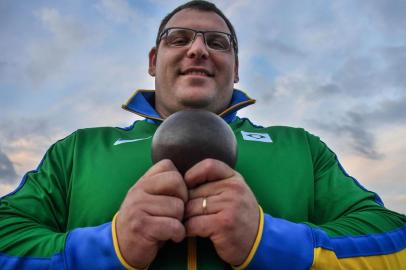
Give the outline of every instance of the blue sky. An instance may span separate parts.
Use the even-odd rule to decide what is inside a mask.
[[[406,4],[405,0],[335,1],[314,0],[294,1],[272,0],[262,1],[224,0],[215,2],[232,21],[237,31],[240,47],[240,83],[235,85],[257,100],[257,104],[243,110],[241,116],[250,117],[256,124],[300,126],[321,137],[338,155],[345,168],[367,188],[377,192],[389,208],[406,213],[406,55]],[[25,172],[35,168],[50,145],[79,128],[99,126],[128,126],[138,117],[119,108],[135,90],[139,88],[153,89],[154,81],[147,73],[147,53],[153,45],[158,25],[163,16],[183,1],[140,0],[136,1],[117,0],[23,1],[2,0],[0,7],[0,195],[8,193],[17,186]]]

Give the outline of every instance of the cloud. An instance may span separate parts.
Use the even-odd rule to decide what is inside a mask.
[[[401,45],[384,46],[379,49],[379,56],[383,59],[385,59],[385,68],[383,76],[383,81],[388,83],[389,87],[395,89],[399,93],[405,93],[406,89],[406,68],[404,63],[406,62],[406,41]]]
[[[260,42],[259,46],[263,51],[268,52],[270,52],[268,54],[271,59],[276,57],[280,57],[285,59],[289,58],[298,59],[302,58],[306,56],[306,54],[298,48],[297,47],[280,40],[269,38],[265,39],[260,40]]]
[[[404,64],[406,60],[406,48],[402,47],[389,48],[384,46],[373,50],[366,55],[346,58],[341,66],[332,74],[331,79],[334,83],[338,85],[344,90],[346,94],[356,98],[362,98],[366,96],[370,98],[374,96],[389,96],[397,95],[404,92],[406,88],[406,78],[404,75],[406,71]]]
[[[406,174],[406,168],[404,159],[406,148],[406,125],[389,128],[390,132],[383,132],[387,129],[383,129],[379,132],[376,132],[375,140],[377,148],[382,149],[385,153],[385,158],[381,159],[369,159],[354,153],[346,156],[345,160],[342,160],[344,166],[348,172],[362,182],[367,189],[378,192],[384,202],[390,209],[401,212],[406,213],[405,195],[406,183],[403,178]]]
[[[376,137],[382,133],[382,129],[389,129],[395,126],[406,126],[406,95],[397,99],[380,101],[373,109],[362,108],[362,107],[346,111],[340,118],[333,121],[315,119],[309,120],[314,127],[329,133],[333,136],[339,136],[341,140],[350,143],[352,150],[364,157],[371,159],[377,159],[379,160],[385,157],[384,153],[378,149],[376,142]],[[377,133],[379,129],[381,132]]]
[[[395,0],[387,1],[374,0],[366,2],[361,1],[359,2],[354,2],[360,9],[364,11],[367,16],[369,22],[379,28],[385,36],[391,36],[399,34],[406,33],[406,17],[404,16],[406,12],[406,2],[402,0]]]
[[[26,118],[16,119],[9,119],[2,117],[0,123],[0,137],[2,142],[12,142],[21,138],[22,137],[28,137],[45,136],[50,133],[51,127],[50,120],[37,118],[35,119]]]
[[[43,24],[46,29],[50,31],[58,44],[67,48],[77,47],[76,46],[86,40],[88,36],[84,27],[75,19],[66,15],[61,15],[59,11],[55,8],[43,8],[36,13],[37,16]]]
[[[0,15],[1,13],[0,20],[0,33],[1,33],[7,29],[10,25],[13,17],[14,14],[15,16],[16,6],[12,2],[6,1],[0,1]]]
[[[380,77],[381,73],[377,69],[377,63],[373,61],[370,57],[359,57],[355,58],[347,58],[343,64],[335,74],[333,74],[332,81],[338,85],[345,90],[345,93],[354,97],[361,97],[371,93],[375,94],[379,93],[379,86],[382,82]]]
[[[323,98],[334,98],[334,95],[339,95],[343,93],[343,91],[341,87],[337,84],[333,82],[325,82],[327,83],[322,83],[318,86],[316,86],[314,90],[306,97],[310,99]]]
[[[341,138],[341,140],[348,142],[351,146],[352,150],[360,155],[369,159],[382,159],[385,155],[376,149],[376,144],[375,137],[370,129],[366,125],[364,117],[358,113],[354,112],[348,112],[345,116],[341,121],[321,122],[314,120],[313,125],[320,129],[328,132],[336,137]]]
[[[43,82],[60,71],[68,60],[70,56],[82,48],[85,43],[90,40],[92,34],[88,28],[76,18],[66,15],[62,15],[57,8],[42,8],[34,13],[50,36],[43,35],[41,38],[39,38],[28,47],[29,60],[26,66],[26,71],[29,78],[37,85]]]
[[[27,171],[36,167],[47,149],[57,140],[62,138],[69,134],[56,125],[55,126],[52,119],[30,118],[15,119],[2,117],[0,120],[0,146],[10,159],[14,161],[14,165],[17,175],[22,175]]]
[[[5,153],[0,150],[0,182],[3,184],[13,184],[15,183],[17,179],[17,175],[15,170],[13,164]]]
[[[370,122],[376,126],[379,125],[383,125],[387,126],[389,124],[393,125],[394,124],[406,124],[406,94],[405,96],[392,100],[387,100],[383,101],[378,105],[376,109],[364,115]]]
[[[102,0],[96,5],[96,9],[108,19],[116,23],[127,23],[137,21],[138,15],[136,11],[132,9],[128,2],[124,0]]]
[[[8,63],[7,62],[3,60],[2,62],[0,59],[0,75],[3,74],[3,73],[7,67]]]
[[[8,83],[10,81],[9,79],[11,75],[12,77],[12,72],[14,67],[13,66],[13,65],[5,60],[1,60],[0,58],[0,80],[4,82],[4,83]],[[4,100],[0,101],[1,102]]]

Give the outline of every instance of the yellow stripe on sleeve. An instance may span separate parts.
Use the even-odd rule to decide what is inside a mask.
[[[146,270],[148,267],[147,268],[139,269],[133,267],[129,264],[126,261],[122,255],[120,250],[117,236],[116,227],[116,221],[118,213],[118,211],[114,216],[112,222],[112,235],[114,247],[116,254],[119,260],[124,267],[128,270]]]
[[[241,270],[246,268],[252,260],[256,252],[262,237],[264,222],[264,214],[262,209],[258,204],[259,208],[259,213],[260,213],[258,230],[257,235],[252,248],[251,249],[248,256],[242,264],[238,266],[231,266],[236,270]]]
[[[316,248],[314,251],[314,260],[312,265],[311,270],[320,270],[324,269],[335,270],[345,270],[349,269],[354,270],[363,270],[386,269],[402,269],[406,264],[406,249],[400,251],[395,253],[383,255],[369,256],[365,256],[346,258],[337,258],[334,252],[326,249],[320,248]]]

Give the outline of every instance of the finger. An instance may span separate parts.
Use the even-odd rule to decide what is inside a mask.
[[[187,219],[197,216],[204,215],[208,215],[215,214],[219,212],[223,209],[224,205],[219,197],[220,196],[212,196],[208,197],[202,197],[193,199],[188,201],[185,208],[184,218]],[[206,199],[205,203],[206,207],[204,207],[204,199]]]
[[[163,172],[168,171],[178,171],[177,169],[171,160],[167,159],[165,159],[158,162],[149,168],[149,170],[143,175],[147,177],[153,175]]]
[[[142,201],[138,203],[140,208],[145,212],[150,215],[155,216],[170,217],[175,218],[179,220],[183,220],[185,205],[184,201],[177,197],[149,195]]]
[[[148,177],[144,177],[143,180],[144,191],[150,194],[159,195],[163,195],[174,196],[182,199],[185,203],[188,199],[188,194],[187,187],[181,175],[178,171],[165,171],[150,176]]]
[[[215,220],[216,216],[216,214],[212,214],[214,215],[204,215],[193,217],[186,221],[185,225],[186,233],[187,237],[192,237],[196,236],[204,238],[210,238],[215,232],[216,224]]]
[[[230,180],[226,179],[228,180],[222,180],[214,182],[210,182],[204,183],[192,189],[189,189],[188,194],[188,196],[189,200],[202,197],[207,197],[217,195],[219,195],[224,192],[225,189],[227,189],[227,182]]]
[[[235,171],[223,162],[218,160],[212,159],[206,159],[196,164],[185,173],[184,179],[189,189],[193,188],[206,182],[215,181],[225,179],[232,177],[235,173]]]
[[[186,235],[186,230],[183,224],[178,220],[173,218],[165,217],[150,217],[150,219],[147,223],[144,234],[144,237],[158,241],[163,241],[172,240],[177,243],[182,241]]]

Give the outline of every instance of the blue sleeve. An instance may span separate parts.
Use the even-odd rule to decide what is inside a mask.
[[[371,234],[359,236],[345,236],[329,237],[321,228],[313,228],[306,224],[294,223],[283,219],[275,218],[265,213],[263,230],[261,240],[254,256],[246,269],[283,269],[295,270],[314,269],[406,269],[406,226],[388,232]]]
[[[115,252],[112,236],[111,222],[95,227],[78,228],[69,232],[66,241],[64,250],[50,257],[43,258],[39,257],[25,257],[11,256],[4,254],[0,254],[0,269],[16,269],[20,270],[29,269],[46,269],[50,270],[57,269],[71,270],[76,269],[125,269],[120,262]]]

